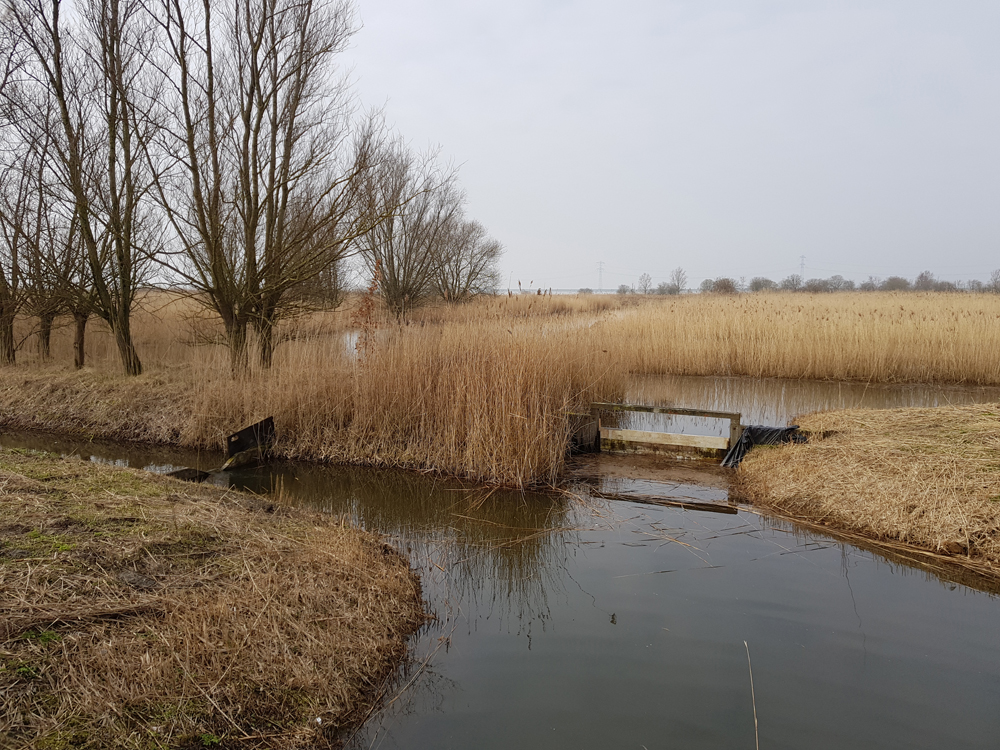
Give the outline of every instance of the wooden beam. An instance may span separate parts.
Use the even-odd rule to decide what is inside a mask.
[[[657,496],[630,494],[624,493],[595,493],[595,496],[607,499],[662,506],[677,507],[684,509],[706,511],[734,515],[738,513],[738,507],[727,504],[682,500]]]
[[[707,436],[680,434],[646,431],[613,429],[600,427],[600,435],[602,439],[663,445],[671,445],[718,450],[727,450],[729,446],[729,438],[718,436]]]
[[[596,402],[591,404],[592,410],[601,411],[625,411],[664,414],[683,416],[728,419],[739,425],[742,414],[707,410],[625,404],[619,404]]]

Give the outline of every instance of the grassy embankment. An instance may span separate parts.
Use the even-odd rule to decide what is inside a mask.
[[[405,654],[404,639],[423,622],[419,586],[407,563],[373,536],[324,517],[266,507],[260,498],[45,454],[0,451],[0,747],[204,747],[277,747],[324,746],[362,719],[378,699],[379,689]]]
[[[766,295],[641,298],[633,296],[501,297],[456,307],[442,306],[416,311],[405,326],[381,319],[368,355],[356,359],[343,337],[352,326],[350,311],[316,315],[283,325],[273,369],[233,381],[216,323],[198,314],[193,302],[154,292],[135,318],[136,341],[148,372],[132,381],[121,376],[112,340],[96,324],[89,336],[89,367],[82,374],[71,371],[69,330],[55,332],[52,360],[42,363],[29,350],[20,353],[24,364],[4,370],[0,387],[0,425],[67,430],[106,437],[219,448],[224,435],[262,417],[273,415],[280,434],[278,453],[290,457],[430,469],[483,481],[516,486],[558,482],[571,432],[568,413],[586,411],[591,401],[621,399],[629,374],[711,374],[897,382],[1000,384],[1000,297],[995,295],[903,294]]]
[[[756,449],[747,456],[737,473],[737,491],[745,500],[801,522],[840,531],[876,542],[884,549],[911,553],[908,558],[933,570],[955,563],[995,580],[1000,574],[1000,404],[972,406],[883,410],[852,410],[812,414],[797,421],[811,435],[808,443]]]

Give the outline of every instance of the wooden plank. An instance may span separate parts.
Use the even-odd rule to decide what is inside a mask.
[[[718,450],[727,450],[729,446],[729,439],[721,436],[704,436],[645,431],[612,429],[602,427],[599,432],[602,439],[655,444],[660,445],[671,445]]]
[[[732,420],[730,423],[730,431],[729,446],[735,446],[740,440],[744,430],[740,420]]]
[[[691,510],[696,510],[736,515],[738,511],[738,507],[720,503],[702,502],[675,499],[656,496],[621,493],[594,493],[599,497],[614,500],[662,506],[675,507]]]
[[[728,419],[738,424],[741,420],[741,414],[735,413],[682,408],[651,406],[627,404],[617,404],[596,402],[591,404],[592,410],[605,411],[625,411],[663,414],[724,419]]]

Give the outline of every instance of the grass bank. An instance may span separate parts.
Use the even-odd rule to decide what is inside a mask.
[[[737,471],[737,491],[745,500],[799,521],[857,535],[890,549],[916,551],[930,567],[938,563],[957,564],[992,578],[1000,575],[1000,404],[971,406],[884,410],[853,410],[813,414],[799,419],[802,429],[810,433],[809,443],[753,449]]]
[[[423,621],[419,584],[402,558],[371,535],[327,518],[276,508],[255,497],[45,454],[0,450],[0,747],[73,748],[336,747],[341,732],[361,721],[378,697],[379,688],[405,655],[404,640]]]

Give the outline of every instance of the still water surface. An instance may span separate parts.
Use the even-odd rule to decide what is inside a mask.
[[[255,491],[279,491],[287,501],[342,516],[385,535],[408,554],[421,575],[425,597],[437,618],[412,641],[415,667],[401,678],[407,688],[353,739],[351,748],[754,748],[754,706],[762,748],[986,748],[1000,745],[1000,600],[819,535],[802,533],[746,509],[727,515],[599,499],[601,492],[636,493],[726,503],[726,474],[678,467],[675,480],[637,480],[596,470],[570,497],[483,490],[400,472],[281,464],[218,478]],[[42,437],[2,435],[0,445],[40,447],[163,470],[173,465],[218,466],[220,456],[61,442]],[[753,673],[753,699],[747,655],[748,643]]]
[[[744,425],[787,426],[800,415],[816,411],[859,408],[882,409],[909,407],[931,407],[1000,401],[1000,387],[905,384],[872,384],[853,382],[796,380],[764,378],[677,376],[632,376],[628,386],[626,402],[658,406],[670,406],[740,413]],[[706,435],[728,435],[728,424],[715,420],[633,414],[628,425],[633,428]]]

